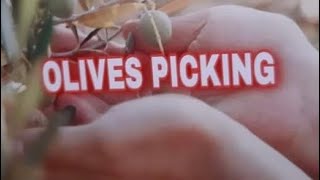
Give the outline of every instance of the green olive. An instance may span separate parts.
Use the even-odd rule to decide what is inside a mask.
[[[70,17],[73,13],[74,8],[75,4],[74,0],[48,0],[48,6],[53,15],[60,18],[66,18]]]
[[[172,24],[170,19],[167,14],[164,13],[160,11],[150,11],[150,13],[154,20],[157,28],[158,29],[162,44],[164,44],[170,40],[172,35]],[[152,23],[149,13],[145,13],[141,19],[139,29],[144,38],[145,42],[154,47],[157,47],[158,45],[157,37],[153,26]]]

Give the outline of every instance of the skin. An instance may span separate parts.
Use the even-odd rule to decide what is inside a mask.
[[[152,96],[129,101],[110,107],[107,98],[90,94],[82,96],[64,95],[58,98],[55,109],[58,109],[70,104],[77,108],[76,120],[87,123],[85,125],[61,128],[59,136],[55,143],[51,146],[46,158],[45,175],[47,179],[189,179],[299,179],[318,178],[319,131],[318,127],[319,87],[318,51],[314,49],[294,22],[283,16],[237,6],[220,6],[192,14],[173,18],[173,40],[165,44],[166,52],[205,51],[232,49],[249,50],[268,49],[274,54],[281,65],[281,82],[273,89],[257,89],[201,91],[188,92],[194,97],[169,94]],[[124,33],[132,32],[137,43],[135,48],[136,53],[148,54],[157,50],[143,43],[143,38],[137,29],[138,21],[125,24]],[[70,50],[75,44],[69,32],[60,29],[56,31],[53,44],[53,51]],[[28,143],[41,129],[29,129],[24,136],[24,142]],[[123,53],[123,47],[111,45],[104,50],[115,53]],[[65,38],[71,39],[66,43]]]

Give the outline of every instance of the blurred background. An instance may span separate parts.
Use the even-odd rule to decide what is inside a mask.
[[[289,17],[295,21],[300,27],[313,45],[317,48],[319,48],[319,0],[199,0],[195,1],[191,1],[186,8],[178,14],[184,14],[190,12],[199,10],[203,8],[207,8],[213,6],[229,4],[240,5],[255,8],[260,10],[278,13],[285,15]]]

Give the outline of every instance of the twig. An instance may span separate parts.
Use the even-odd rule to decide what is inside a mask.
[[[51,54],[52,59],[53,58],[58,57],[66,57],[74,55],[79,49],[80,48],[76,48],[70,51],[64,52],[56,52]]]
[[[80,40],[78,39],[80,39],[79,36],[77,26],[76,26],[72,23],[69,24],[69,25],[72,31],[76,38],[78,44]]]
[[[121,27],[117,30],[119,31],[117,31],[105,41],[102,41],[97,43],[93,45],[88,47],[89,48],[95,49],[104,47],[105,45],[106,47],[106,44],[117,36],[122,32],[122,28]]]
[[[91,38],[92,40],[92,37],[96,35],[100,30],[102,28],[97,28],[95,29],[89,33],[85,39],[80,43],[80,48],[84,46],[83,45],[89,41]]]
[[[105,41],[101,41],[93,45],[86,48],[86,50],[89,50],[90,49],[94,51],[94,50],[106,46],[107,43],[108,42],[110,41],[117,36],[122,32],[122,28],[121,28],[116,32],[113,35],[107,39],[107,42]],[[76,48],[72,50],[71,51],[55,53],[54,54],[53,52],[51,57],[66,57],[71,56],[77,53],[78,52],[83,52],[83,50],[78,48]],[[97,51],[95,51],[95,52],[99,52]]]
[[[108,53],[104,52],[106,51],[95,49],[91,49],[86,48],[78,50],[78,52],[92,52],[101,54],[108,55]]]

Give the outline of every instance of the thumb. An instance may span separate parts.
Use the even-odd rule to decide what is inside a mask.
[[[169,52],[176,53],[186,51],[191,42],[196,39],[201,30],[206,24],[208,15],[208,11],[200,12],[182,16],[174,17],[171,18],[172,26],[172,36],[170,40],[164,44],[164,48],[166,52],[171,53]],[[130,21],[123,25],[123,32],[125,39],[131,31],[135,42],[135,50],[142,51],[146,53],[159,52],[159,48],[150,46],[146,41],[146,37],[141,31],[140,20],[133,20],[135,21]]]

